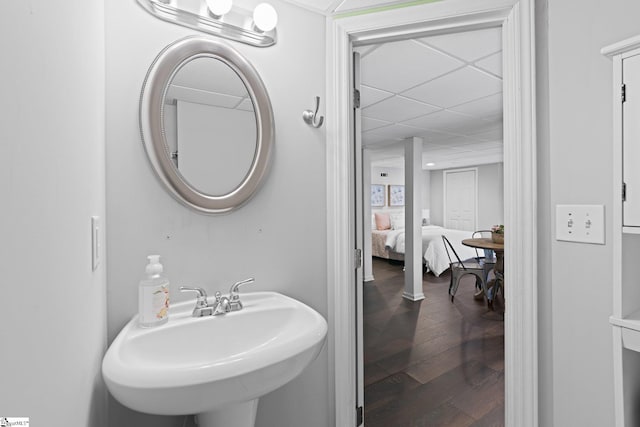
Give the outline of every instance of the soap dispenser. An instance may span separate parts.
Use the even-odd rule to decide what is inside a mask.
[[[167,279],[160,274],[163,272],[163,266],[159,261],[160,255],[148,255],[148,263],[145,270],[147,276],[139,282],[139,325],[142,327],[151,327],[163,324],[168,321],[169,297],[169,283]]]

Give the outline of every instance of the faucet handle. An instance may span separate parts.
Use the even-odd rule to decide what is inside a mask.
[[[198,293],[196,304],[196,308],[208,307],[207,294],[206,292],[203,288],[197,287],[180,286],[180,288],[179,288],[181,292],[189,291]]]
[[[234,283],[231,287],[229,292],[230,300],[233,301],[237,301],[239,298],[238,291],[239,293],[239,287],[243,285],[248,284],[255,282],[255,278],[250,278]]]

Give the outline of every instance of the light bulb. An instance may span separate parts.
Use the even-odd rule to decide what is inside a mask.
[[[268,3],[262,3],[257,5],[253,13],[253,20],[255,25],[260,31],[265,32],[273,30],[276,27],[278,18],[276,10]]]
[[[221,17],[230,11],[232,7],[232,0],[206,0],[207,6],[211,14],[217,17]]]

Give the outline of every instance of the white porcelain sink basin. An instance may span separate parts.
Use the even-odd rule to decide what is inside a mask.
[[[125,406],[141,412],[163,415],[201,414],[199,418],[224,419],[223,413],[228,409],[230,419],[236,418],[232,413],[235,408],[241,412],[253,411],[253,419],[259,397],[284,385],[302,372],[318,355],[324,342],[328,325],[321,315],[301,302],[275,292],[242,293],[243,310],[222,315],[196,318],[191,316],[195,301],[182,302],[171,307],[167,324],[153,328],[139,328],[136,316],[125,326],[110,346],[104,358],[102,367],[104,379],[112,395]],[[207,425],[206,421],[200,419],[200,425]],[[253,425],[251,424],[233,423],[233,425]]]

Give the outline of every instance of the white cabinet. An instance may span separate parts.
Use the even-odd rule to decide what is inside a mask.
[[[601,52],[612,59],[613,71],[613,146],[614,198],[612,213],[613,231],[612,235],[613,253],[612,287],[613,295],[613,312],[611,318],[613,341],[616,427],[635,427],[640,425],[640,413],[637,409],[640,401],[640,261],[640,185],[640,35],[604,48]]]
[[[616,101],[622,104],[622,118],[623,179],[624,185],[623,220],[623,226],[640,227],[640,52],[630,52],[626,54],[620,54],[617,60],[621,62],[620,98]]]

